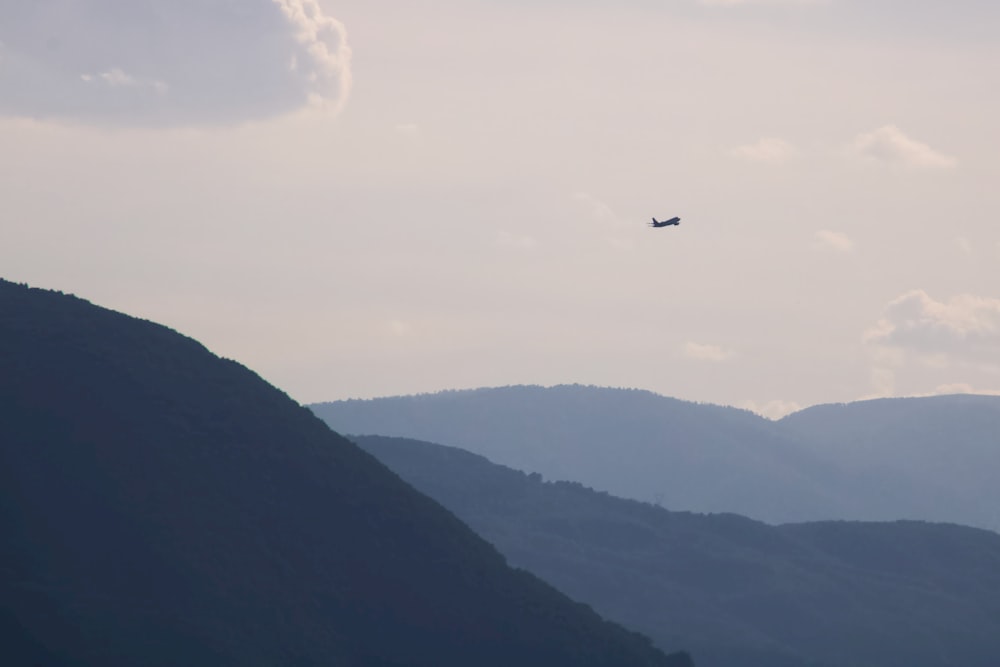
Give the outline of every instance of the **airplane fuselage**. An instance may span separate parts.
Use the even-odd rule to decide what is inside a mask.
[[[657,221],[655,217],[654,217],[650,226],[658,228],[668,226],[680,225],[680,217],[674,217],[668,220],[662,221]]]

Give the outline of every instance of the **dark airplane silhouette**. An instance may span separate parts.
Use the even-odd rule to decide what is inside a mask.
[[[649,226],[653,227],[658,228],[669,226],[680,225],[680,217],[674,217],[668,220],[662,221],[657,221],[655,217],[652,217],[652,222]]]

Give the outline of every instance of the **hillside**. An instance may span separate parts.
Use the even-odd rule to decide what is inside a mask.
[[[524,567],[610,618],[649,634],[660,646],[675,646],[682,637],[702,667],[794,667],[838,665],[856,667],[993,667],[1000,652],[1000,534],[947,524],[826,522],[772,526],[730,514],[703,515],[668,511],[655,506],[598,493],[576,483],[543,481],[540,476],[510,469],[463,450],[411,440],[371,436],[356,441],[416,487],[435,498],[499,548],[513,564]]]
[[[1000,531],[1000,486],[996,483],[1000,468],[1000,396],[970,395],[942,396],[871,400],[852,403],[815,406],[787,416],[778,423],[783,432],[813,452],[829,456],[870,491],[882,487],[881,515],[912,516],[953,521]]]
[[[463,448],[520,470],[538,472],[548,479],[574,480],[599,490],[677,510],[738,513],[772,523],[834,519],[877,520],[909,519],[952,522],[1000,531],[1000,486],[992,482],[1000,465],[1000,397],[943,397],[862,402],[843,406],[819,406],[774,422],[735,408],[685,402],[644,391],[577,386],[550,387],[520,386],[315,404],[310,408],[341,433],[406,437]]]
[[[679,401],[644,391],[575,386],[546,387],[520,386],[317,404],[310,407],[333,428],[341,433],[408,437],[463,448],[513,468],[540,473],[547,478],[574,481],[624,497],[657,502],[673,509],[704,511],[734,511],[775,521],[803,520],[821,514],[830,519],[845,510],[826,491],[831,473],[825,464],[777,434],[772,423],[746,411]]]
[[[605,621],[526,572],[509,569],[499,553],[438,504],[409,487],[368,454],[329,430],[320,420],[238,363],[217,358],[198,343],[159,325],[96,307],[75,297],[0,281],[0,654],[9,665],[133,667],[323,665],[378,667],[470,665],[684,665],[685,656],[665,657],[644,638]]]

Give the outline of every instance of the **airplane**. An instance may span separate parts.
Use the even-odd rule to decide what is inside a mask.
[[[649,226],[657,228],[663,228],[661,227],[680,225],[680,217],[674,217],[668,220],[662,221],[657,221],[655,217],[652,217],[652,222]]]

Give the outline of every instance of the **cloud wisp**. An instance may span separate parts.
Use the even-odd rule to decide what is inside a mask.
[[[350,53],[343,24],[324,14],[316,0],[173,0],[164,3],[151,0],[52,0],[42,3],[5,3],[0,6],[0,115],[122,126],[163,126],[229,124],[275,116],[313,104],[338,109],[346,100],[351,86]]]
[[[821,230],[815,233],[816,240],[821,247],[834,250],[843,253],[849,253],[853,251],[854,247],[854,242],[846,235],[842,233],[829,230]]]
[[[775,165],[787,163],[798,155],[798,151],[794,146],[783,139],[772,137],[764,137],[754,143],[740,146],[731,151],[732,156],[751,162]]]
[[[956,158],[939,152],[927,145],[909,137],[894,125],[886,125],[872,132],[860,134],[848,147],[848,153],[855,156],[892,165],[922,169],[948,169],[956,167],[958,163]]]
[[[994,367],[1000,357],[1000,299],[964,294],[956,296],[946,302],[935,300],[923,290],[913,290],[902,295],[890,302],[879,322],[865,333],[864,340],[869,344],[917,354],[927,364],[945,366],[958,362],[974,364],[984,368]]]
[[[689,341],[683,346],[682,351],[683,355],[687,358],[699,361],[718,363],[724,362],[732,358],[736,354],[733,350],[710,344],[705,344]]]
[[[803,406],[793,401],[788,401],[776,399],[761,403],[751,400],[747,400],[740,403],[739,407],[750,411],[771,420],[777,420],[790,414],[800,411]]]

